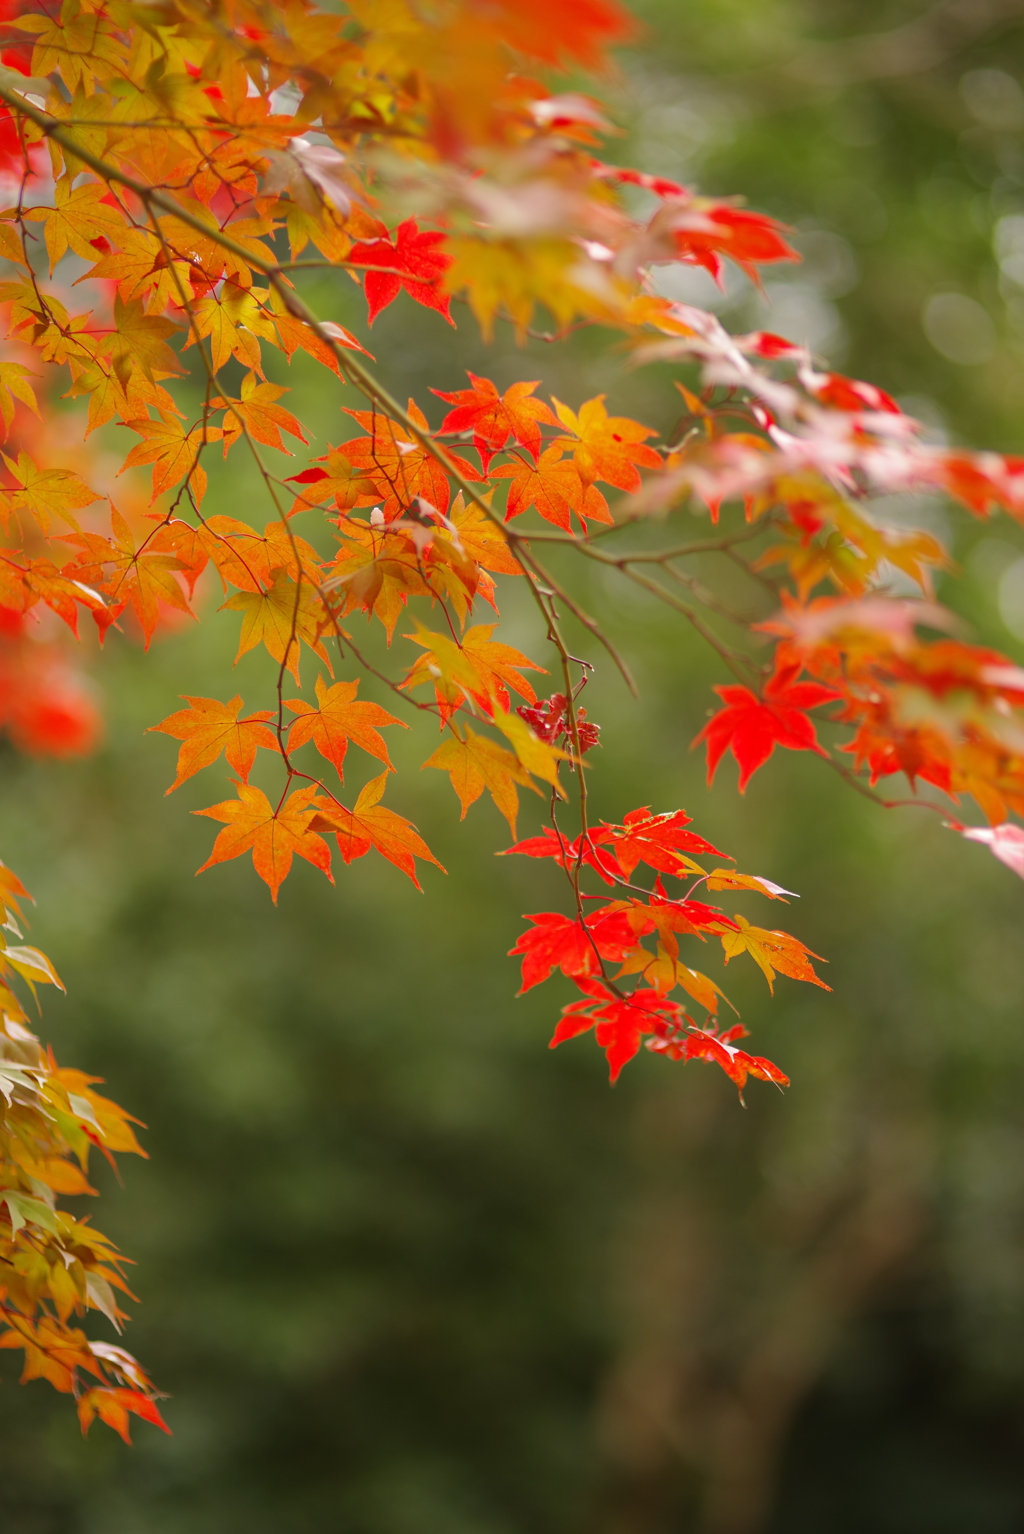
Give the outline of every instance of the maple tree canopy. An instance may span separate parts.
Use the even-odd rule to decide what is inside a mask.
[[[71,649],[81,623],[135,626],[147,646],[159,626],[193,616],[196,583],[209,567],[239,623],[239,655],[265,647],[277,676],[261,697],[189,698],[151,727],[180,743],[172,789],[224,758],[229,796],[198,812],[219,823],[204,869],[248,854],[275,901],[297,855],[325,874],[375,852],[417,884],[442,866],[403,812],[388,741],[426,715],[439,732],[422,765],[447,774],[464,818],[486,791],[510,827],[513,853],[550,861],[552,902],[515,942],[524,991],[560,973],[575,989],[555,1026],[552,1046],[592,1029],[614,1079],[642,1047],[671,1060],[714,1062],[742,1090],[749,1077],[785,1086],[780,1067],[739,1047],[742,1025],[719,1026],[723,989],[690,961],[721,946],[724,964],[747,955],[764,973],[827,988],[800,940],[732,910],[733,897],[788,898],[768,877],[737,872],[678,809],[639,808],[609,824],[587,789],[587,754],[602,741],[580,698],[594,665],[625,666],[615,645],[546,562],[554,544],[662,601],[717,652],[721,703],[700,733],[710,777],[731,752],[742,790],[778,747],[815,753],[865,794],[896,774],[952,827],[1021,873],[1024,673],[1001,654],[954,637],[929,582],[950,560],[938,538],[884,521],[881,496],[940,490],[975,517],[1024,516],[1024,461],[932,444],[888,394],[825,369],[806,349],[771,333],[730,335],[714,315],[657,294],[657,269],[682,263],[720,277],[729,261],[758,283],[763,267],[799,259],[776,219],[604,159],[605,112],[595,98],[559,88],[560,73],[602,69],[633,27],[614,0],[460,0],[432,9],[405,0],[270,4],[257,0],[1,0],[0,163],[9,204],[0,210],[3,462],[0,495],[0,720],[19,749],[73,755],[95,744],[100,719]],[[16,988],[60,983],[49,959],[23,942],[20,880],[0,865],[4,927],[0,1158],[0,1347],[24,1350],[25,1372],[74,1395],[84,1430],[97,1415],[127,1438],[130,1413],[163,1427],[154,1385],[122,1347],[89,1340],[76,1323],[92,1308],[121,1328],[125,1262],[99,1232],[58,1208],[58,1197],[88,1192],[88,1152],[140,1151],[128,1116],[38,1044]],[[558,400],[529,378],[500,391],[487,376],[403,405],[378,381],[369,348],[373,321],[394,302],[432,310],[440,345],[456,322],[553,340],[579,326],[599,327],[631,366],[656,368],[677,423],[669,434],[610,412],[605,398]],[[274,352],[313,358],[338,415],[324,453],[265,370]],[[206,510],[207,466],[216,455],[250,460],[264,492],[249,521]],[[551,644],[529,657],[500,637],[497,594],[505,580],[524,584]],[[367,311],[358,335],[308,305],[308,281],[328,267],[362,289]],[[714,590],[714,554],[772,601],[767,619]],[[401,641],[390,673],[363,666],[359,615]],[[542,834],[515,842],[521,789],[549,806]],[[92,452],[91,433],[114,423],[123,457],[113,478]],[[365,670],[388,687],[389,709],[359,692]],[[950,808],[973,802],[985,824],[964,826]]]

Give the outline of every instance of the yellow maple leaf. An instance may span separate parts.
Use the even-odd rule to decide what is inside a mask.
[[[90,182],[72,190],[70,177],[64,176],[57,182],[54,191],[54,207],[38,206],[24,210],[26,219],[44,223],[44,236],[50,260],[51,272],[69,248],[77,255],[91,261],[96,258],[97,248],[91,241],[101,237],[113,241],[118,239],[128,220],[120,207],[103,200],[110,195],[107,186],[102,183]]]
[[[236,661],[262,642],[274,660],[286,667],[299,683],[300,641],[306,643],[330,668],[330,662],[319,636],[327,625],[323,604],[317,591],[304,580],[298,585],[282,567],[274,571],[272,583],[268,590],[236,592],[223,606],[244,613]]]
[[[497,807],[508,823],[514,838],[518,804],[517,783],[539,793],[520,764],[517,757],[487,737],[478,735],[467,726],[464,739],[456,736],[444,742],[422,766],[447,771],[462,807],[462,820],[470,807],[481,795],[486,787]]]

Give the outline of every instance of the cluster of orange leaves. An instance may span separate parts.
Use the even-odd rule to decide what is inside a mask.
[[[1024,810],[1023,673],[994,651],[918,632],[947,622],[931,599],[931,572],[950,563],[934,536],[887,525],[871,507],[876,494],[939,488],[982,517],[999,508],[1024,515],[1024,463],[931,446],[882,390],[820,369],[805,351],[774,335],[728,336],[714,316],[655,295],[651,268],[682,261],[719,277],[728,258],[757,282],[762,265],[798,258],[774,219],[598,158],[605,117],[594,99],[548,86],[558,69],[596,68],[632,28],[614,0],[460,0],[443,7],[355,0],[323,12],[310,0],[48,0],[0,2],[0,165],[12,191],[0,215],[0,302],[8,347],[0,361],[0,716],[27,749],[82,749],[96,728],[83,714],[42,715],[25,636],[39,611],[75,632],[83,608],[99,632],[135,624],[148,644],[159,626],[192,615],[198,582],[214,578],[240,621],[239,657],[262,648],[277,673],[266,707],[195,696],[154,728],[180,742],[174,789],[224,756],[236,794],[199,812],[221,824],[204,868],[248,854],[275,899],[297,856],[330,876],[333,847],[346,865],[374,850],[418,883],[417,862],[440,865],[411,822],[382,802],[394,767],[385,733],[405,723],[334,670],[333,657],[362,664],[352,619],[363,613],[405,651],[405,672],[387,686],[438,724],[444,738],[423,765],[447,773],[464,815],[486,790],[514,834],[521,788],[555,803],[581,787],[598,728],[584,717],[561,620],[597,627],[543,566],[541,533],[634,578],[639,560],[598,543],[656,512],[744,508],[735,539],[759,539],[749,570],[778,591],[780,611],[745,624],[777,640],[770,665],[706,633],[736,674],[703,731],[710,775],[731,750],[744,787],[777,746],[829,755],[809,711],[831,705],[856,773],[922,780],[952,797],[970,793],[995,825]],[[615,1077],[642,1045],[671,1059],[716,1061],[741,1089],[748,1075],[785,1085],[780,1068],[739,1048],[740,1028],[718,1031],[718,985],[680,959],[679,936],[721,940],[725,961],[746,952],[763,971],[822,985],[801,942],[693,897],[722,890],[785,897],[771,881],[694,861],[723,855],[689,830],[685,814],[640,811],[593,829],[580,790],[581,832],[569,841],[553,826],[511,850],[554,860],[568,882],[574,913],[540,913],[517,944],[526,990],[558,970],[583,993],[564,1010],[553,1043],[593,1028]],[[123,1282],[109,1244],[54,1209],[51,1193],[78,1192],[69,1156],[136,1146],[124,1116],[39,1052],[12,1001],[3,1042],[17,1077],[0,1118],[0,1237],[13,1253],[0,1346],[25,1346],[28,1370],[77,1393],[84,1426],[96,1413],[123,1432],[129,1409],[158,1421],[152,1389],[129,1356],[69,1329],[71,1312],[91,1304],[121,1322],[109,1288]],[[301,270],[327,265],[362,287],[368,327],[393,302],[416,302],[450,325],[466,306],[488,336],[500,320],[525,336],[542,309],[559,329],[601,323],[623,336],[639,361],[684,366],[683,417],[670,436],[608,410],[603,396],[574,405],[540,397],[536,380],[433,392],[447,408],[433,427],[420,404],[398,405],[369,372],[364,341],[304,303]],[[310,442],[275,376],[300,352],[321,367],[347,418],[336,441],[289,475],[280,460]],[[40,387],[80,402],[59,419],[128,445],[114,481],[94,490],[83,465],[25,430]],[[529,675],[546,669],[496,636],[498,580],[525,580],[554,641],[562,691],[539,700]],[[246,459],[265,489],[268,521],[203,511],[214,457]],[[348,807],[341,799],[350,744],[377,764]],[[886,592],[893,569],[922,590],[917,603]],[[616,897],[592,909],[583,875],[613,886]],[[699,1025],[670,994],[677,987],[707,1014]],[[135,508],[139,471],[149,471],[149,510]],[[26,1169],[31,1135],[54,1138]],[[639,575],[651,597],[679,598]]]

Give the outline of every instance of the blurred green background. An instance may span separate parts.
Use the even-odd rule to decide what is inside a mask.
[[[606,738],[592,777],[599,814],[684,806],[740,863],[802,893],[783,922],[828,960],[833,995],[783,980],[772,1002],[756,972],[728,977],[757,1049],[792,1075],[786,1096],[751,1082],[745,1112],[719,1072],[641,1057],[609,1091],[602,1058],[588,1038],[548,1053],[558,983],[515,1001],[518,917],[560,898],[549,868],[492,856],[505,830],[489,803],[459,825],[446,779],[414,770],[427,751],[418,731],[391,743],[402,773],[390,801],[415,820],[450,872],[425,871],[425,896],[378,859],[339,869],[337,889],[300,863],[274,909],[246,860],[192,879],[216,828],[185,813],[226,795],[217,769],[167,799],[174,745],[143,731],[191,692],[261,703],[268,671],[251,655],[230,678],[235,615],[213,615],[142,652],[115,634],[97,673],[107,693],[109,741],[84,765],[0,760],[0,847],[40,900],[32,937],[53,956],[70,994],[46,1003],[42,1034],[148,1123],[149,1163],[123,1162],[123,1189],[102,1172],[98,1223],[133,1254],[142,1307],[126,1339],[168,1391],[172,1439],[140,1425],[131,1450],[99,1426],[82,1442],[69,1403],[38,1382],[20,1390],[9,1359],[0,1396],[0,1529],[9,1534],[710,1534],[1014,1534],[1024,1527],[1024,886],[929,815],[883,813],[853,794],[816,761],[779,752],[740,800],[729,768],[710,795],[690,747],[721,671],[670,615],[583,571],[578,590],[620,639],[643,685],[634,703],[604,662],[586,699]],[[1024,451],[1024,3],[1008,0],[938,5],[785,0],[645,0],[647,31],[610,90],[627,135],[609,155],[772,212],[795,226],[805,264],[770,274],[764,298],[735,276],[721,296],[698,273],[664,280],[666,292],[717,306],[731,327],[780,329],[893,392],[939,436]],[[606,389],[616,409],[667,427],[667,373],[627,375],[601,335],[517,352],[506,332],[487,352],[465,318],[456,334],[402,297],[372,332],[383,375],[400,395],[460,386],[466,366],[505,383],[534,376],[571,404]],[[940,590],[984,639],[1024,662],[1024,537],[1011,523],[970,524],[936,500],[888,509],[949,532],[965,578]],[[335,443],[343,394],[297,362],[290,404]],[[211,509],[250,516],[253,484],[235,465],[211,489]],[[324,316],[359,324],[348,282],[311,292]],[[509,594],[510,640],[541,653],[530,612]]]

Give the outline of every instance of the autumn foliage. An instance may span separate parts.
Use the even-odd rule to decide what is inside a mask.
[[[640,1049],[785,1086],[781,1068],[742,1049],[719,983],[691,965],[703,943],[781,977],[824,986],[803,943],[713,903],[736,892],[786,901],[770,878],[734,872],[680,810],[635,809],[616,825],[594,817],[586,755],[604,740],[579,698],[595,662],[624,667],[614,644],[545,563],[552,542],[610,570],[673,610],[712,646],[729,678],[703,731],[709,778],[731,752],[742,790],[778,747],[816,753],[866,792],[892,775],[940,791],[948,807],[972,798],[989,824],[965,833],[1020,864],[1010,813],[1024,814],[1024,673],[1004,657],[954,636],[929,582],[949,557],[935,536],[887,524],[874,503],[885,493],[940,490],[976,517],[1024,515],[1024,461],[933,445],[885,392],[826,370],[806,350],[770,333],[731,336],[713,315],[658,295],[651,274],[671,263],[747,273],[799,258],[772,218],[600,158],[607,121],[594,98],[556,89],[559,69],[601,68],[632,26],[613,0],[457,0],[442,8],[354,0],[335,8],[244,0],[48,0],[3,6],[0,148],[7,195],[0,217],[3,459],[0,499],[0,721],[21,750],[73,754],[95,743],[99,718],[69,653],[80,622],[128,630],[148,645],[160,627],[196,616],[196,584],[207,571],[238,620],[238,655],[264,648],[276,675],[263,696],[187,697],[152,729],[179,743],[172,789],[224,758],[229,796],[198,812],[218,825],[204,869],[247,855],[276,900],[297,856],[325,874],[375,852],[416,883],[442,866],[402,810],[388,740],[421,719],[439,731],[422,764],[448,776],[463,818],[486,793],[509,825],[513,853],[549,861],[555,910],[533,914],[515,945],[525,991],[557,974],[572,984],[551,1044],[593,1031],[614,1079]],[[138,1151],[127,1116],[39,1047],[12,989],[3,990],[0,1346],[25,1349],[25,1371],[75,1395],[84,1428],[98,1415],[125,1436],[131,1411],[162,1426],[152,1385],[123,1349],[87,1340],[75,1323],[91,1307],[120,1327],[123,1261],[92,1227],[58,1210],[57,1196],[85,1192],[89,1149]],[[423,305],[438,325],[509,323],[520,337],[599,325],[635,365],[657,368],[677,423],[669,433],[611,412],[604,397],[563,402],[527,378],[502,391],[486,376],[403,405],[372,371],[369,327],[391,303]],[[312,359],[339,411],[329,443],[317,445],[267,368],[300,352]],[[217,455],[254,464],[266,499],[251,521],[206,509],[207,467]],[[501,638],[497,597],[503,581],[524,583],[552,642],[545,657],[529,657]],[[303,272],[327,268],[363,290],[366,326],[355,333],[306,304]],[[765,609],[737,613],[690,566],[722,554],[771,600]],[[362,688],[361,617],[397,641],[386,709]],[[48,961],[30,947],[5,947],[2,980],[59,983]],[[91,433],[106,426],[121,455],[117,476],[92,484]],[[539,835],[515,842],[520,791],[540,796],[550,821]],[[19,881],[3,873],[7,929],[18,942]],[[639,523],[659,528],[660,545],[629,546]],[[258,760],[276,773],[272,792],[249,781]]]

